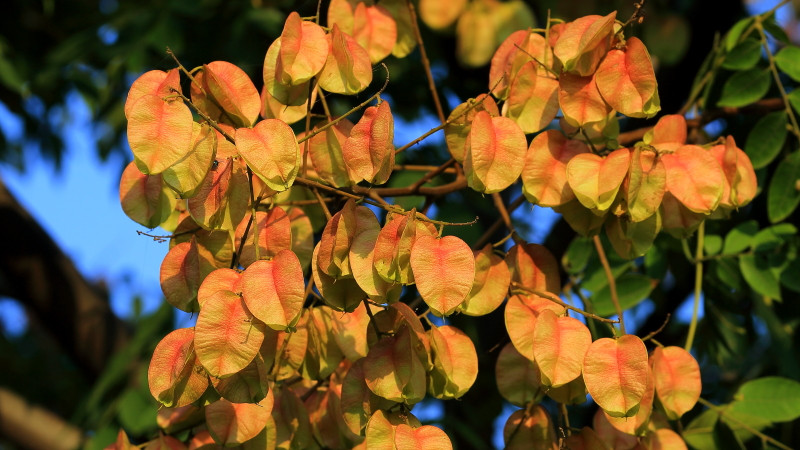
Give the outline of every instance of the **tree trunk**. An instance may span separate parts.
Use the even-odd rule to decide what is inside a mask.
[[[47,233],[16,199],[0,179],[0,231],[3,237],[3,243],[0,247],[0,295],[16,299],[24,305],[31,319],[39,323],[42,329],[48,330],[64,351],[87,376],[89,380],[95,379],[102,371],[110,355],[122,347],[130,335],[123,322],[112,313],[107,296],[84,279],[74,265]]]

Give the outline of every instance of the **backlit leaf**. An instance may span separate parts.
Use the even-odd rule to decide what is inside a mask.
[[[580,376],[575,379],[561,386],[547,390],[547,396],[560,403],[578,405],[586,403],[587,399],[587,390],[582,376]]]
[[[491,117],[487,111],[480,111],[475,116],[465,146],[465,154],[464,169],[468,184],[472,188],[480,192],[487,193],[499,192],[512,184],[520,175],[527,148],[527,142],[521,129],[513,120],[503,117]]]
[[[269,393],[267,368],[262,357],[257,354],[253,360],[248,366],[236,373],[224,379],[212,379],[215,389],[222,397],[231,402],[236,403],[257,403],[263,400]]]
[[[377,106],[373,106],[366,109],[358,123],[354,125],[342,148],[343,158],[348,170],[351,182],[356,183],[364,179],[371,184],[382,184],[387,181],[394,167],[395,159],[394,150],[394,120],[388,102],[383,101]]]
[[[642,340],[633,335],[624,335],[618,339],[602,338],[593,342],[586,354],[583,366],[583,375],[587,389],[594,400],[605,412],[614,417],[630,417],[635,415],[646,390],[648,371],[648,361],[647,352]]]
[[[376,411],[383,407],[387,407],[394,404],[375,395],[368,387],[365,380],[364,369],[365,359],[359,359],[353,363],[344,378],[342,384],[341,402],[340,404],[344,420],[350,431],[357,435],[362,435],[371,415]]]
[[[286,329],[300,313],[303,305],[305,285],[303,278],[303,272],[297,257],[291,250],[281,250],[270,260],[259,260],[250,265],[242,275],[241,286],[243,299],[252,315],[273,329],[280,330]]]
[[[418,236],[411,250],[410,263],[418,290],[422,298],[434,314],[441,316],[449,315],[464,302],[472,287],[475,271],[475,261],[468,245],[462,240],[454,236],[447,236],[440,238],[429,236]]]
[[[374,261],[375,247],[381,228],[376,216],[370,209],[364,206],[357,206],[355,212],[358,217],[357,226],[349,250],[348,260],[355,280],[359,287],[373,300],[381,303],[388,300],[395,293],[399,293],[394,287],[399,285],[385,280],[380,276],[375,268]]]
[[[314,22],[302,20],[297,12],[291,12],[287,18],[281,36],[281,46],[277,65],[282,71],[281,83],[294,86],[304,83],[321,71],[327,59],[329,50],[329,43],[326,38],[324,30]]]
[[[152,94],[145,94],[135,101],[129,110],[127,130],[128,140],[136,165],[143,174],[158,174],[182,159],[191,151],[193,140],[193,124],[192,113],[182,100],[178,99],[165,100],[160,96]]]
[[[587,208],[601,212],[609,209],[614,201],[622,183],[630,168],[631,153],[629,149],[624,148],[613,151],[605,157],[598,156],[592,153],[584,153],[574,156],[568,163],[566,168],[567,180],[577,199]]]
[[[256,320],[247,308],[243,300],[235,293],[228,291],[218,291],[206,300],[198,316],[195,328],[195,350],[199,359],[211,376],[222,378],[234,374],[247,366],[259,351],[264,337],[264,324]]]
[[[307,409],[296,393],[289,386],[285,386],[276,392],[272,418],[275,420],[277,430],[276,437],[276,448],[297,448],[302,449],[310,447],[313,438]]]
[[[235,120],[229,125],[251,127],[258,116],[261,109],[261,102],[259,93],[246,73],[238,67],[228,62],[222,61],[215,61],[203,66],[203,82],[206,93],[210,95],[219,106]]]
[[[419,3],[419,15],[422,21],[431,29],[438,30],[447,28],[454,24],[465,8],[467,4],[467,0],[451,0],[447,1],[437,0],[421,0]]]
[[[207,275],[203,280],[198,291],[198,301],[201,308],[207,299],[219,291],[228,291],[236,293],[241,291],[240,283],[241,275],[238,271],[226,268],[218,268]]]
[[[579,127],[592,123],[605,121],[612,109],[602,97],[595,82],[595,75],[582,76],[566,73],[559,77],[559,104],[564,115],[564,119],[572,126]]]
[[[354,362],[366,356],[368,349],[366,336],[370,320],[370,317],[366,310],[366,307],[363,302],[352,311],[346,314],[336,313],[331,314],[331,319],[333,336],[340,348],[342,352],[348,360]],[[371,307],[377,312],[377,307]]]
[[[494,253],[491,244],[487,244],[483,249],[473,252],[475,259],[475,277],[469,295],[459,309],[461,313],[472,316],[479,316],[491,313],[501,305],[506,296],[511,279],[511,275],[505,260]]]
[[[662,218],[662,229],[677,238],[684,238],[692,235],[699,225],[706,217],[704,214],[693,212],[686,207],[668,191],[664,195],[660,210],[660,214]]]
[[[657,347],[650,357],[649,363],[651,368],[656,393],[670,420],[676,420],[694,407],[697,402],[702,390],[699,365],[693,356],[681,347],[670,346],[666,347]]]
[[[127,96],[124,108],[125,117],[128,117],[135,102],[144,95],[151,94],[163,98],[176,95],[174,91],[180,92],[180,77],[178,68],[174,68],[166,72],[159,70],[153,70],[146,72],[140,76],[132,83]]]
[[[242,250],[238,260],[240,265],[246,268],[257,260],[254,241],[258,242],[260,259],[272,258],[282,250],[292,250],[292,234],[290,217],[280,208],[274,208],[268,211],[256,211],[256,223],[251,223],[251,214],[247,214],[237,227],[235,234],[236,239],[235,248]],[[245,230],[249,230],[243,247],[241,243]],[[256,229],[259,234],[256,240]]]
[[[609,415],[600,408],[594,413],[592,424],[597,437],[605,444],[605,448],[617,450],[633,450],[637,447],[638,441],[636,437],[627,433],[622,432],[612,425],[608,419]],[[634,421],[632,417],[623,417],[622,420]]]
[[[469,2],[457,21],[456,28],[457,39],[456,44],[456,57],[465,67],[479,67],[489,62],[496,48],[496,25],[493,20],[492,13],[497,8],[497,3],[483,0]]]
[[[750,160],[746,153],[737,147],[733,137],[728,135],[724,144],[713,146],[709,151],[716,160],[722,169],[725,177],[725,182],[719,206],[726,209],[737,209],[746,205],[755,197],[758,187],[755,172]]]
[[[559,206],[573,199],[575,195],[567,182],[566,165],[576,155],[589,152],[588,146],[581,141],[568,139],[560,132],[556,130],[547,130],[535,137],[528,148],[522,173],[523,193],[530,202],[542,206]]]
[[[680,147],[673,153],[664,155],[661,159],[664,163],[667,174],[667,191],[690,210],[697,213],[708,214],[716,208],[722,196],[725,176],[720,166],[712,155],[703,148],[695,145],[685,145]]]
[[[342,352],[333,335],[333,310],[326,306],[318,306],[313,308],[305,309],[306,325],[308,332],[308,340],[307,351],[301,369],[301,375],[306,379],[325,380],[332,374],[344,357]]]
[[[554,54],[562,63],[565,72],[573,73],[579,76],[586,76],[594,73],[600,61],[610,48],[616,16],[616,10],[606,16],[588,15],[567,23],[565,28],[560,33],[554,47]]]
[[[311,138],[308,143],[309,147],[309,156],[315,170],[320,178],[327,183],[335,187],[343,187],[351,184],[345,164],[342,149],[353,128],[353,123],[344,118],[342,121]]]
[[[501,396],[512,404],[522,407],[530,403],[536,403],[544,397],[544,388],[540,385],[539,370],[535,362],[523,356],[517,351],[512,343],[508,343],[503,348],[498,356],[495,371],[496,383]]]
[[[236,225],[240,223],[247,209],[249,198],[249,186],[248,179],[243,167],[238,161],[228,157],[223,158],[218,155],[206,177],[196,191],[194,196],[188,199],[187,209],[197,224],[207,229],[234,229]]]
[[[597,70],[595,77],[597,87],[606,102],[614,109],[625,115],[632,117],[653,117],[660,109],[660,104],[656,80],[650,57],[644,44],[637,37],[632,37],[627,40],[624,50],[612,49],[603,60]]]
[[[205,407],[206,423],[214,441],[221,445],[230,446],[243,443],[253,438],[267,425],[272,409],[272,396],[259,404],[247,403],[233,403],[221,398]]]
[[[446,143],[452,157],[459,163],[463,163],[465,156],[465,143],[471,129],[471,125],[476,114],[481,111],[487,111],[491,117],[496,117],[500,115],[497,105],[493,98],[484,94],[482,94],[473,99],[470,99],[459,105],[450,113],[444,130]]]
[[[415,241],[420,236],[436,236],[436,230],[430,222],[417,220],[415,210],[407,214],[391,214],[387,216],[387,221],[379,233],[375,244],[373,257],[375,269],[382,278],[390,282],[405,284],[414,284],[414,277],[410,264],[410,254]]]
[[[171,407],[178,407],[190,404],[199,398],[205,391],[208,385],[208,377],[198,361],[193,347],[194,332],[193,328],[181,328],[171,332],[162,339],[155,348],[148,370],[148,379],[150,391],[154,398],[166,406]]]
[[[364,2],[359,2],[356,6],[353,17],[353,37],[359,45],[367,51],[371,63],[376,64],[392,53],[397,39],[397,27],[394,19],[388,10],[380,4],[367,6]]]
[[[328,36],[331,47],[326,63],[319,75],[318,81],[321,88],[329,92],[344,94],[354,94],[360,92],[366,88],[372,80],[372,68],[369,55],[365,49],[358,44],[354,38],[339,29],[338,25],[334,24]]]
[[[187,198],[192,196],[207,175],[215,156],[217,145],[217,134],[210,126],[194,122],[192,144],[187,154],[173,165],[166,169],[161,174],[165,183],[175,190],[183,198]]]
[[[426,425],[415,428],[402,423],[397,426],[395,431],[394,446],[399,449],[403,448],[426,448],[448,450],[452,450],[453,447],[446,433],[440,428],[430,425]]]
[[[478,357],[473,343],[469,337],[460,330],[452,326],[443,326],[439,327],[432,327],[429,331],[431,354],[435,369],[430,373],[429,384],[435,397],[446,399],[456,399],[461,397],[470,389],[478,375]]]
[[[550,309],[557,313],[562,313],[565,308],[544,298],[532,295],[528,296],[520,295],[513,295],[508,298],[504,312],[505,323],[507,331],[513,345],[520,354],[532,361],[535,359],[533,345],[535,329],[535,324],[538,316],[544,309]]]
[[[559,387],[571,381],[580,376],[583,364],[583,360],[587,350],[591,344],[591,334],[584,324],[575,318],[567,317],[558,317],[552,310],[543,310],[538,316],[534,332],[533,349],[535,360],[539,368],[542,385],[549,387]]]
[[[655,392],[653,371],[649,371],[644,395],[640,403],[637,413],[632,417],[613,417],[604,412],[607,422],[621,432],[632,435],[640,435],[644,433],[649,422],[653,408]]]
[[[539,69],[539,62],[532,61],[527,63],[517,72],[511,87],[510,85],[505,116],[515,120],[525,134],[537,132],[548,126],[556,116],[559,108],[558,92],[559,86],[558,80],[552,75],[548,73],[542,74]]]
[[[516,411],[510,415],[503,429],[503,435],[506,449],[549,449],[556,450],[559,448],[554,425],[545,409],[540,405],[535,405],[527,410],[520,410]]]
[[[199,287],[203,279],[215,268],[211,262],[201,256],[196,241],[193,237],[190,242],[185,242],[177,245],[169,251],[162,262],[160,270],[160,284],[167,301],[178,309],[189,312],[198,311],[197,296]]]
[[[616,253],[624,259],[633,259],[644,255],[651,247],[656,237],[661,229],[661,216],[657,212],[646,219],[639,222],[632,222],[627,217],[610,215],[605,223],[605,227],[606,233]]]
[[[412,337],[412,332],[408,326],[403,326],[395,335],[382,337],[376,344],[372,346],[364,360],[364,377],[368,387],[375,394],[388,400],[400,403],[415,404],[424,398],[426,391],[426,369],[414,350],[413,346],[417,341]]]
[[[294,134],[290,127],[280,120],[272,119],[265,119],[257,124],[254,128],[239,128],[236,132],[236,148],[252,170],[271,189],[278,191],[286,190],[294,181],[299,169],[300,161],[300,151]]]
[[[302,83],[298,85],[290,85],[283,82],[284,74],[283,68],[280,62],[282,45],[282,38],[277,38],[270,45],[266,53],[262,73],[265,93],[262,93],[262,97],[267,94],[271,95],[275,102],[285,106],[286,110],[293,107],[302,108],[294,110],[292,116],[302,110],[304,117],[307,106],[309,91],[309,83]],[[261,98],[262,103],[265,105],[269,98]],[[261,114],[266,117],[268,114]]]
[[[320,243],[315,248],[312,257],[312,274],[315,285],[326,304],[336,310],[348,312],[352,311],[361,304],[368,296],[358,284],[355,279],[350,276],[337,279],[325,273],[319,267],[318,258]]]
[[[307,104],[303,103],[300,105],[291,106],[282,103],[276,98],[264,87],[261,92],[261,100],[262,104],[261,115],[264,119],[276,119],[281,120],[288,124],[292,124],[306,117],[307,113]]]
[[[657,212],[666,189],[666,170],[664,164],[655,152],[647,151],[636,148],[632,154],[631,163],[629,173],[623,184],[623,195],[627,205],[627,211],[631,221],[638,222],[645,220]]]
[[[380,5],[387,9],[396,22],[397,33],[395,45],[392,50],[392,55],[398,58],[404,58],[410,54],[417,46],[417,42],[414,33],[414,27],[408,6],[404,0],[382,0]]]
[[[682,115],[674,114],[664,116],[659,119],[652,131],[647,133],[644,138],[644,142],[663,152],[671,152],[676,150],[681,146],[685,144],[687,136],[687,127],[685,118]]]
[[[175,207],[176,199],[165,186],[161,174],[155,175],[148,175],[141,173],[134,162],[130,162],[126,167],[120,180],[119,192],[122,209],[129,218],[148,228],[153,228],[163,223],[169,218]]]

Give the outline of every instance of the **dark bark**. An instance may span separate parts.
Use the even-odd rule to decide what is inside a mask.
[[[51,334],[54,339],[90,380],[96,378],[102,371],[110,355],[127,341],[129,334],[122,321],[112,313],[106,294],[83,278],[74,265],[47,233],[16,199],[0,179],[0,229],[4,241],[0,249],[0,295],[14,298],[24,305],[30,317]]]

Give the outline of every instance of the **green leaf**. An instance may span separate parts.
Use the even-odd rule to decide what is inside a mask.
[[[763,229],[754,236],[751,246],[758,252],[764,252],[771,251],[776,248],[785,244],[790,239],[797,234],[797,228],[793,225],[789,223],[783,223]]]
[[[705,411],[695,418],[684,429],[682,436],[685,441],[693,448],[699,450],[711,450],[719,448],[717,436],[715,434],[715,429],[720,415],[715,411],[710,409]]]
[[[591,238],[580,236],[576,236],[569,245],[562,259],[562,264],[566,272],[570,274],[578,274],[584,271],[594,251],[594,247]]]
[[[794,109],[796,112],[800,112],[800,89],[796,89],[794,90],[788,94],[788,100],[790,104]]]
[[[755,170],[767,166],[778,155],[784,144],[787,134],[787,115],[785,111],[777,111],[768,114],[761,118],[752,129],[747,138],[744,150],[749,157]]]
[[[666,252],[663,250],[656,244],[650,249],[644,257],[644,262],[645,272],[650,278],[657,279],[662,279],[666,275],[668,268],[668,262]]]
[[[133,435],[144,435],[156,430],[157,426],[156,421],[156,417],[159,406],[151,396],[139,389],[135,389],[131,388],[124,392],[119,400],[118,407],[119,418],[122,426],[125,430]]]
[[[723,250],[723,254],[729,255],[738,253],[745,250],[751,246],[753,237],[759,232],[758,223],[754,220],[749,220],[751,221],[744,222],[731,229],[725,238]]]
[[[781,296],[779,280],[775,273],[773,272],[773,268],[769,261],[761,255],[750,254],[740,256],[739,261],[739,267],[743,276],[752,289],[758,293],[773,299],[781,300]]]
[[[787,422],[800,418],[800,383],[790,379],[779,377],[764,377],[744,383],[736,393],[728,411],[732,413],[755,417],[772,422]]]
[[[653,57],[658,58],[660,64],[667,66],[673,65],[681,61],[689,47],[690,43],[690,29],[686,19],[676,14],[663,14],[658,17],[652,16],[643,24],[643,38],[648,50]]]
[[[800,81],[800,47],[794,46],[786,46],[776,54],[774,58],[777,65],[780,70],[796,81]]]
[[[765,30],[776,39],[786,44],[790,44],[790,39],[782,27],[778,25],[773,16],[773,17],[769,19],[762,22],[762,24]]]
[[[730,52],[738,43],[744,32],[753,22],[753,18],[746,18],[740,20],[730,29],[725,38],[725,49]],[[747,38],[747,35],[743,36]]]
[[[705,255],[714,255],[719,254],[723,247],[723,238],[718,235],[709,234],[705,236],[704,241],[704,249]]]
[[[761,57],[761,43],[759,39],[748,38],[741,42],[728,52],[722,64],[723,68],[731,70],[745,70],[754,67]]]
[[[652,280],[648,277],[644,275],[635,273],[627,273],[617,278],[617,288],[620,306],[624,311],[634,306],[648,297],[654,286]],[[616,314],[616,311],[612,301],[608,284],[595,294],[592,299],[595,313],[602,316],[608,316]]]
[[[796,276],[800,273],[800,258],[794,257],[781,274],[780,279],[781,283],[788,289],[800,293],[800,277]]]
[[[767,199],[767,211],[769,219],[773,224],[783,220],[790,216],[800,202],[800,167],[800,151],[795,151],[786,157],[778,166],[770,182]]]
[[[729,107],[741,107],[755,102],[761,99],[767,92],[771,83],[771,76],[769,70],[762,68],[755,68],[744,71],[737,72],[728,79],[723,86],[721,98],[717,101],[718,106]]]

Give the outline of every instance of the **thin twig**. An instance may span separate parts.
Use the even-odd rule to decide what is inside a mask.
[[[451,158],[451,159],[434,169],[427,173],[413,184],[408,187],[412,191],[419,189],[423,185],[435,177],[443,172],[455,163],[455,159]]]
[[[660,327],[642,338],[642,341],[646,341],[652,339],[661,332],[665,328],[669,321],[671,317],[671,314],[667,313],[664,321]]]
[[[410,0],[406,1],[411,18],[412,28],[420,50],[421,59],[426,72],[429,88],[432,94],[437,113],[441,123],[444,124],[446,120],[444,113],[436,88],[430,65],[420,31],[417,18],[416,10],[413,4]]]
[[[381,63],[386,72],[386,78],[383,86],[378,91],[363,102],[356,106],[337,118],[328,122],[324,125],[307,134],[302,138],[298,140],[298,144],[302,143],[320,133],[337,124],[351,114],[362,109],[374,100],[378,98],[385,90],[388,85],[390,77],[388,68],[385,63]]]
[[[725,416],[730,421],[735,423],[740,426],[745,430],[760,438],[764,442],[768,442],[777,447],[786,450],[792,450],[790,447],[748,425],[734,416],[728,413],[725,408],[720,407],[702,398],[697,399],[699,403],[715,411],[721,416]]]
[[[481,248],[488,242],[491,237],[495,233],[503,226],[504,222],[502,218],[496,220],[473,245],[473,249],[477,249]],[[525,197],[521,195],[516,199],[508,206],[507,211],[510,213],[517,209],[521,205],[525,202]]]
[[[685,348],[688,352],[691,350],[696,332],[699,312],[700,297],[702,290],[703,266],[703,257],[704,237],[705,221],[702,221],[698,229],[697,236],[697,245],[695,257],[695,274],[694,297],[692,318],[689,326]]]
[[[506,227],[510,231],[511,236],[515,243],[519,243],[520,242],[519,238],[516,233],[515,229],[512,222],[510,214],[504,204],[502,197],[499,193],[493,193],[492,198],[495,206],[500,214],[502,220]]]
[[[620,320],[615,320],[606,318],[593,314],[570,305],[562,300],[557,296],[551,293],[530,288],[516,282],[512,282],[512,287],[523,291],[527,293],[539,296],[551,301],[579,314],[597,321],[609,323],[620,323]]]
[[[619,322],[620,330],[623,335],[626,334],[622,309],[620,305],[616,287],[616,281],[612,272],[601,241],[598,235],[593,236],[594,244],[605,273],[609,286],[612,303],[614,304],[615,310],[619,318]]]

